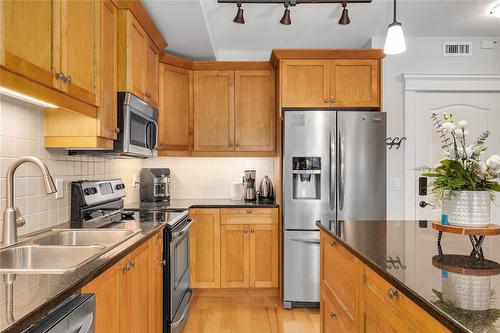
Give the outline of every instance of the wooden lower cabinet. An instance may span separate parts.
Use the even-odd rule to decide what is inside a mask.
[[[193,225],[191,229],[191,287],[196,288],[277,288],[279,284],[279,250],[278,213],[277,208],[229,208],[217,209],[211,208],[209,209],[190,209],[190,215],[193,220]]]
[[[190,284],[192,288],[220,288],[220,209],[190,209],[189,213],[193,221],[190,233]]]
[[[346,332],[361,332],[366,333],[385,332],[448,332],[450,331],[374,271],[358,259],[335,239],[325,232],[321,230],[321,257],[320,261],[321,275],[321,333]],[[389,290],[393,290],[394,297],[389,297]]]
[[[159,236],[155,234],[152,238],[134,250],[124,258],[89,283],[81,289],[81,293],[94,293],[96,297],[96,333],[121,332],[162,332],[162,321],[161,309],[156,308],[159,303],[161,307],[161,293],[163,274],[163,270],[155,267],[163,249],[159,244],[163,239],[154,239]]]

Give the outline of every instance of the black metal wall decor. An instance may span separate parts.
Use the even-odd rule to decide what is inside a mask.
[[[388,145],[391,150],[394,146],[397,151],[400,147],[402,142],[408,138],[404,137],[400,137],[402,138],[397,137],[391,138],[393,137],[388,137],[386,140],[387,147]]]

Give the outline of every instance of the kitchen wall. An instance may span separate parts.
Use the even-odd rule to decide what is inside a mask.
[[[258,185],[262,177],[268,175],[274,182],[273,162],[273,158],[267,157],[216,157],[212,158],[202,157],[160,157],[145,160],[143,166],[146,167],[167,167],[171,169],[172,192],[173,199],[196,199],[200,198],[211,199],[225,199],[230,198],[230,189],[232,182],[240,182],[245,169],[255,169]]]
[[[410,73],[441,74],[485,74],[500,73],[500,36],[496,37],[463,37],[443,38],[411,37],[406,39],[407,51],[401,55],[386,56],[383,61],[383,111],[387,112],[388,120],[388,129],[387,136],[400,137],[404,136],[404,81],[401,74]],[[405,151],[403,142],[401,150],[388,150],[388,217],[393,219],[404,218],[404,210],[405,190],[404,186],[405,164],[404,159]],[[442,41],[472,41],[472,55],[463,57],[442,57]],[[365,47],[383,48],[385,37],[373,37]],[[494,40],[498,42],[494,49],[481,49],[481,40]],[[400,182],[400,189],[397,188]]]
[[[109,160],[101,157],[74,156],[68,156],[65,150],[46,150],[43,144],[44,134],[43,109],[39,107],[5,96],[0,95],[0,211],[3,212],[5,205],[6,172],[9,165],[18,157],[26,155],[31,155],[41,158],[47,165],[54,179],[64,179],[64,198],[55,200],[55,195],[48,196],[44,194],[44,187],[37,169],[30,165],[23,165],[16,171],[15,188],[15,205],[20,208],[26,220],[26,224],[18,229],[20,235],[68,221],[70,214],[70,182],[74,180],[89,179],[99,179],[119,177],[124,180],[127,192],[126,202],[132,202],[139,199],[138,190],[133,188],[132,175],[139,175],[142,160],[132,159]],[[3,214],[0,214],[0,226],[2,225]]]

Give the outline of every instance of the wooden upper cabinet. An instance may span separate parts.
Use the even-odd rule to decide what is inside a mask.
[[[130,92],[157,109],[159,102],[158,91],[158,78],[159,50],[150,38],[146,31],[132,13],[128,10],[124,9],[120,9],[118,19],[118,90]]]
[[[148,39],[147,48],[147,66],[146,93],[146,99],[153,107],[158,108],[159,102],[159,51],[152,41]]]
[[[194,150],[210,152],[219,151],[234,151],[234,71],[196,71],[194,74]]]
[[[220,239],[221,235],[220,230],[220,209],[190,209],[189,213],[191,218],[194,220],[190,231],[190,283],[192,288],[221,288],[220,273]]]
[[[117,139],[117,78],[117,9],[111,0],[105,0],[96,3],[100,6],[99,10],[100,34],[100,44],[99,54],[100,60],[98,63],[99,91],[99,106],[97,118],[98,122],[97,127],[98,131],[97,135],[109,139]]]
[[[158,149],[161,151],[191,151],[193,147],[193,88],[192,84],[193,76],[192,71],[168,65],[160,64],[160,80],[159,84],[160,90],[159,134],[159,145]]]
[[[250,227],[247,225],[221,225],[221,288],[248,288],[250,280],[249,263],[249,237]]]
[[[376,107],[380,106],[380,98],[379,61],[370,59],[366,60],[362,59],[356,60],[336,60],[332,63],[330,79],[331,95],[336,101],[330,104],[333,106],[346,107],[356,106],[363,107]]]
[[[60,42],[61,58],[61,70],[65,77],[63,80],[62,90],[69,95],[92,105],[97,105],[97,95],[96,72],[97,57],[96,44],[97,37],[96,20],[96,7],[100,3],[96,1],[78,0],[68,0],[60,2],[61,10],[61,24],[60,28],[61,36]]]
[[[283,107],[332,107],[347,108],[358,107],[375,108],[380,107],[380,59],[340,59],[338,60],[284,60],[281,65],[281,101]]]
[[[287,60],[283,62],[281,69],[281,89],[282,107],[325,107],[329,106],[329,74],[330,62],[325,60]]]
[[[59,63],[53,63],[57,60],[55,55],[56,51],[52,44],[55,42],[55,34],[53,22],[53,17],[58,17],[56,1],[46,1],[0,1],[0,20],[2,27],[0,31],[0,53],[0,64],[11,71],[31,79],[48,87],[60,88],[60,81],[55,80],[55,74]]]
[[[274,71],[235,71],[235,113],[234,124],[235,136],[235,151],[275,151],[275,84]]]

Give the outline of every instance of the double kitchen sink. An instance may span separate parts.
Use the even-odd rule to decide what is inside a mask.
[[[139,233],[141,230],[133,229],[122,229],[118,230],[102,229],[54,229],[37,234],[9,247],[0,250],[0,274],[15,273],[61,274],[74,271],[113,248],[124,242]]]

